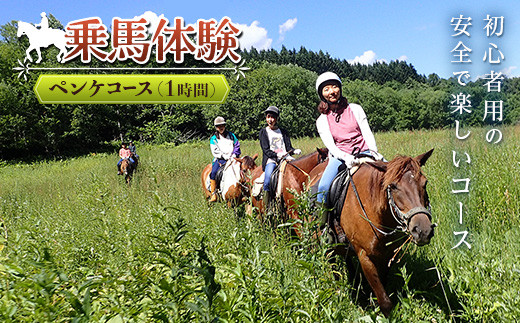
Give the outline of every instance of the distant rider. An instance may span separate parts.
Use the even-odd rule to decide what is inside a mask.
[[[130,149],[128,148],[126,143],[124,142],[123,142],[119,151],[120,160],[119,161],[117,164],[118,170],[118,175],[122,175],[121,168],[121,164],[124,159],[129,159],[133,166],[135,162],[134,161],[132,157],[132,153]]]
[[[129,148],[132,153],[132,157],[136,159],[135,160],[137,163],[139,159],[139,155],[136,152],[136,147],[133,142],[134,141],[130,141],[129,144],[128,148]]]
[[[219,116],[220,117],[215,118],[214,123],[216,130],[214,134],[210,139],[210,146],[213,157],[212,168],[210,175],[210,189],[211,193],[210,202],[216,202],[217,198],[216,193],[216,175],[220,167],[226,164],[227,160],[234,157],[239,157],[241,153],[240,144],[237,138],[233,133],[226,130],[226,122],[224,118]]]

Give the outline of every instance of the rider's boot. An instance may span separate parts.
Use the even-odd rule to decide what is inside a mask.
[[[217,201],[216,188],[216,180],[210,180],[210,190],[211,196],[209,202],[211,202],[212,203]]]
[[[267,215],[271,215],[273,214],[272,201],[269,200],[271,199],[269,191],[265,191],[264,189],[263,194],[264,212]]]
[[[317,202],[316,200],[315,204],[314,215],[314,219],[320,219],[320,230],[325,237],[326,237],[326,241],[328,244],[332,244],[334,242],[334,238],[331,229],[328,225],[328,212],[325,208],[322,202]]]

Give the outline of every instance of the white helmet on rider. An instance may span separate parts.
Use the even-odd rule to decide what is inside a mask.
[[[215,118],[214,122],[214,126],[226,125],[226,122],[224,118],[220,116],[219,116]]]
[[[332,72],[325,72],[318,76],[318,77],[316,81],[316,90],[318,95],[322,101],[326,102],[325,98],[323,96],[322,91],[324,86],[331,83],[336,83],[339,85],[340,89],[340,93],[341,95],[341,90],[342,82],[338,75]]]

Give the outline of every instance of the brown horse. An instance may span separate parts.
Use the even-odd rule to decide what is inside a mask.
[[[255,153],[252,157],[248,156],[245,156],[241,158],[231,158],[224,166],[222,179],[219,186],[220,196],[223,200],[227,202],[228,206],[235,206],[246,200],[250,193],[247,181],[251,174],[257,167],[255,161],[259,155]],[[201,176],[201,180],[204,194],[207,200],[212,195],[208,188],[209,184],[209,176],[211,172],[212,164],[208,164],[203,170]]]
[[[125,181],[128,185],[130,183],[133,175],[133,173],[136,167],[136,165],[133,165],[128,158],[125,158],[121,163],[120,167],[122,175],[123,173],[124,175]]]
[[[308,173],[315,167],[326,159],[328,154],[328,149],[324,148],[317,148],[315,152],[288,162],[286,166],[281,170],[280,175],[282,179],[281,194],[280,206],[282,210],[286,210],[287,215],[289,218],[298,219],[297,209],[293,208],[294,202],[294,196],[292,192],[294,191],[300,193],[303,189],[303,184],[307,182],[310,178]],[[257,209],[261,220],[267,220],[262,218],[265,212],[265,200],[264,202],[260,195],[252,198],[252,206]],[[261,176],[263,172],[260,166],[259,168],[252,172],[251,182],[254,183],[254,180]]]
[[[420,246],[428,244],[434,233],[434,226],[431,222],[428,197],[426,189],[427,179],[420,170],[432,153],[433,149],[414,158],[406,156],[399,156],[387,163],[379,161],[362,164],[352,177],[341,213],[340,220],[340,225],[359,260],[363,273],[376,296],[380,307],[386,317],[394,307],[383,286],[383,282],[388,272],[391,260],[400,249],[395,246],[396,241],[412,241]],[[320,165],[311,174],[311,185],[319,180],[325,167]],[[336,253],[346,255],[349,249],[344,246],[337,246]]]

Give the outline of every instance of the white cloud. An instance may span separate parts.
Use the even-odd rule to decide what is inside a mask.
[[[351,64],[371,65],[377,62],[380,63],[387,63],[389,62],[385,59],[378,59],[377,55],[374,51],[370,50],[366,50],[361,56],[357,56],[353,59],[346,60]],[[398,58],[397,57],[397,61],[407,61],[408,59],[407,55],[403,55]]]
[[[493,71],[495,76],[496,74],[503,73],[501,74],[505,77],[511,78],[509,77],[516,77],[518,76],[517,73],[512,72],[518,68],[518,66],[510,66],[505,68],[504,68],[499,71]],[[479,75],[474,79],[476,80],[481,79],[485,79],[490,77],[491,73],[490,71],[490,73],[481,75]]]
[[[507,77],[513,77],[518,74],[512,72],[518,68],[517,66],[509,66],[509,67],[502,69],[500,72]]]
[[[164,15],[162,14],[159,16],[155,13],[151,11],[146,11],[146,12],[139,16],[135,16],[133,20],[137,20],[141,18],[145,18],[150,23],[147,30],[149,34],[153,34],[154,33],[161,18],[164,18]]]
[[[240,48],[249,50],[253,47],[259,50],[266,50],[270,48],[272,43],[272,39],[267,37],[267,30],[264,28],[259,26],[259,22],[255,20],[250,26],[241,24],[237,24],[242,32],[239,38]]]
[[[370,50],[364,52],[361,56],[356,56],[355,58],[351,60],[346,60],[351,64],[356,64],[358,63],[362,65],[369,65],[373,64],[378,61],[385,61],[383,60],[377,60],[377,55],[374,51]]]
[[[289,19],[281,25],[279,25],[279,42],[281,42],[284,40],[285,36],[286,33],[294,28],[297,22],[297,18],[291,18],[293,19]]]

